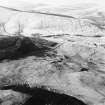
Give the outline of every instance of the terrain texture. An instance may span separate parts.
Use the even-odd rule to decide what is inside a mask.
[[[0,9],[0,93],[1,105],[22,105],[33,96],[38,95],[40,98],[40,91],[44,94],[43,90],[36,90],[39,89],[43,89],[48,92],[52,92],[58,94],[58,93],[63,95],[63,98],[69,99],[65,97],[71,97],[76,101],[80,102],[80,105],[105,105],[105,13],[98,8],[93,9],[82,8],[79,7],[76,9],[71,8],[68,6],[57,8],[59,7],[51,8],[47,7],[36,10],[35,9],[26,11],[27,10],[19,10],[2,6]],[[60,104],[58,101],[57,105],[61,105],[67,104],[71,105],[70,101],[66,104],[66,102],[62,102],[60,97]],[[60,95],[52,96],[50,96],[54,98],[49,98],[46,102],[52,99],[57,99]],[[31,105],[32,101],[30,100],[27,105]],[[79,103],[74,103],[73,105],[79,105]],[[37,97],[33,100],[37,101]],[[84,12],[81,12],[82,9],[84,9]],[[41,103],[36,103],[38,105]]]

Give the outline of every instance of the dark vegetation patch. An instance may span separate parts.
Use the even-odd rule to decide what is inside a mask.
[[[0,60],[9,59],[13,60],[14,59],[25,58],[23,57],[31,56],[44,57],[47,53],[49,51],[53,49],[57,44],[57,43],[49,41],[39,38],[35,38],[23,37],[17,36],[15,37],[11,37],[1,38],[0,41]]]
[[[1,89],[11,89],[15,91],[22,92],[20,93],[25,93],[31,95],[31,98],[26,101],[23,105],[86,105],[85,103],[74,97],[59,93],[54,93],[56,92],[49,91],[42,87],[38,88],[37,87],[31,88],[26,85],[21,86],[17,85],[19,86],[7,86]]]
[[[86,68],[81,68],[80,72],[81,71],[88,71],[90,69]]]

